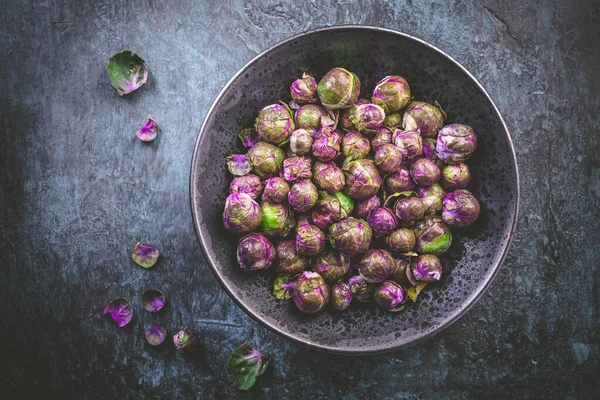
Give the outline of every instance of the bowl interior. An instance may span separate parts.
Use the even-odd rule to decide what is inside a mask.
[[[448,325],[465,312],[485,290],[505,257],[515,221],[518,204],[518,174],[510,137],[497,110],[485,92],[470,74],[440,51],[417,39],[395,32],[376,28],[342,27],[313,31],[275,46],[250,62],[231,80],[209,111],[199,136],[192,165],[191,196],[194,221],[204,252],[219,281],[242,308],[268,327],[296,341],[324,350],[343,353],[368,353],[392,350],[426,337]],[[444,269],[443,280],[423,291],[416,304],[411,304],[401,313],[385,312],[372,305],[353,304],[347,312],[339,313],[328,309],[316,315],[301,315],[290,302],[277,300],[271,296],[271,276],[266,273],[244,273],[236,266],[235,251],[238,238],[223,228],[221,216],[231,177],[226,169],[224,157],[233,152],[246,152],[237,139],[237,133],[243,128],[252,126],[257,113],[263,107],[279,100],[290,101],[289,85],[305,71],[311,73],[317,80],[335,66],[342,66],[357,74],[362,82],[361,98],[370,98],[374,84],[387,75],[396,74],[404,76],[410,84],[414,99],[430,102],[437,100],[448,114],[448,123],[458,122],[471,125],[479,137],[479,146],[473,158],[468,162],[474,175],[469,188],[479,200],[482,208],[481,216],[475,225],[467,229],[453,231],[454,240],[450,250],[441,257]]]

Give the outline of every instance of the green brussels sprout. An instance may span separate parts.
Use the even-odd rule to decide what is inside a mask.
[[[415,249],[417,253],[422,254],[427,253],[437,255],[444,253],[450,246],[452,242],[452,235],[448,226],[438,217],[430,217],[417,224],[415,230],[417,238]]]
[[[285,275],[279,275],[275,280],[273,286],[273,296],[278,299],[283,300],[292,299],[294,291],[296,282],[292,276],[283,274]]]
[[[410,229],[406,228],[403,228],[393,231],[386,240],[387,245],[390,250],[396,253],[406,253],[412,251],[416,243],[416,238],[415,233]]]
[[[411,97],[409,84],[403,77],[396,75],[392,75],[386,77],[377,83],[373,93],[372,102],[382,107],[385,113],[391,113],[399,110],[405,107],[410,101]]]
[[[326,107],[332,109],[339,109],[348,108],[356,102],[360,93],[360,80],[356,75],[342,68],[334,68],[324,75],[317,87],[317,92],[322,104]]]
[[[251,232],[259,226],[263,217],[261,208],[249,195],[242,193],[233,193],[228,196],[226,200],[222,220],[225,227],[230,231],[241,234],[246,234]]]
[[[263,201],[261,205],[262,215],[262,219],[260,223],[260,226],[262,230],[266,235],[278,238],[286,237],[291,233],[295,226],[295,221],[293,213],[289,206],[284,203],[272,203]]]
[[[395,113],[386,113],[386,116],[383,123],[383,127],[393,130],[397,128],[401,128],[402,126],[402,117],[403,119],[402,113],[398,112],[393,112]]]
[[[395,261],[388,251],[379,249],[370,249],[361,259],[357,267],[359,273],[367,282],[374,283],[381,282],[387,279],[392,273],[395,267]]]
[[[460,163],[455,165],[449,165],[445,166],[442,170],[441,181],[444,188],[448,190],[462,189],[466,187],[470,182],[471,178],[471,173],[470,169],[466,163]]]
[[[311,314],[319,311],[329,302],[330,296],[329,288],[324,279],[317,273],[309,271],[305,271],[297,278],[294,293],[294,300],[297,307],[302,312]]]
[[[363,220],[350,217],[349,218],[343,219],[329,227],[329,238],[333,247],[339,251],[350,256],[355,256],[366,252],[369,248],[372,237],[372,231],[368,224]]]
[[[259,141],[249,149],[247,155],[252,165],[252,170],[259,178],[264,179],[274,176],[281,170],[285,156],[285,155],[282,149],[269,143],[263,141]]]
[[[296,110],[295,115],[296,127],[299,129],[304,129],[310,132],[318,131],[321,127],[321,120],[326,117],[330,117],[330,114],[322,107],[318,105],[314,104],[308,104],[303,106]]]
[[[287,105],[283,104],[274,104],[264,107],[259,113],[256,119],[255,128],[261,140],[278,145],[284,144],[288,141],[291,134],[295,129],[295,124],[291,112]]]

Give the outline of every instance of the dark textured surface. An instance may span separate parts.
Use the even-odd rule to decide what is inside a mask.
[[[598,2],[532,1],[460,2],[341,2],[333,7],[323,2],[137,2],[4,2],[0,22],[0,48],[4,56],[0,71],[0,278],[5,286],[0,297],[2,393],[26,397],[99,398],[193,398],[236,397],[224,367],[231,349],[245,340],[275,357],[275,363],[247,397],[377,398],[597,398],[600,355],[600,288],[598,211],[600,204],[599,116],[600,14]],[[465,317],[433,339],[388,355],[361,357],[332,356],[296,346],[257,324],[233,303],[208,270],[193,232],[188,203],[188,177],[193,141],[213,98],[232,75],[256,53],[279,40],[309,28],[342,23],[379,25],[404,31],[433,43],[461,62],[482,82],[507,120],[517,150],[522,182],[521,215],[511,252],[494,285]],[[143,55],[151,71],[148,84],[128,99],[119,98],[108,83],[105,67],[110,56],[127,47]],[[144,341],[141,330],[157,318],[172,331],[187,325],[199,330],[201,351],[192,359],[178,356],[171,345],[151,349]],[[136,313],[131,325],[120,330],[100,314],[105,303],[119,294],[132,300]],[[130,262],[129,252],[138,239],[158,245],[164,256],[153,270],[143,270]],[[138,302],[144,289],[158,286],[167,294],[168,304],[155,318],[142,310]],[[133,135],[149,115],[161,125],[160,139],[146,147]]]
[[[206,253],[214,265],[219,278],[233,295],[251,314],[271,328],[304,344],[334,352],[349,353],[370,353],[399,348],[431,335],[461,315],[489,284],[505,254],[515,221],[518,195],[517,178],[513,150],[500,116],[481,88],[466,72],[440,52],[417,40],[385,30],[348,27],[320,30],[288,41],[265,53],[245,67],[229,84],[205,120],[192,164],[191,189],[193,211]],[[259,109],[280,99],[289,99],[289,85],[305,70],[319,78],[336,65],[342,65],[357,74],[361,81],[361,98],[368,98],[377,82],[390,73],[402,75],[411,84],[411,96],[432,103],[436,100],[442,104],[448,115],[447,123],[460,122],[468,124],[479,134],[476,154],[468,162],[474,173],[469,188],[484,206],[476,224],[467,229],[454,230],[451,250],[440,256],[444,267],[442,280],[421,294],[417,304],[408,306],[404,312],[397,314],[361,304],[353,304],[343,315],[333,310],[326,310],[315,315],[306,315],[299,312],[288,302],[275,301],[271,296],[273,275],[269,274],[245,273],[236,267],[235,249],[238,238],[223,227],[221,215],[231,176],[223,165],[223,154],[245,152],[234,133],[252,124]],[[220,163],[221,169],[209,174]]]

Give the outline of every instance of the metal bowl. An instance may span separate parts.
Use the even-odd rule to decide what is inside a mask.
[[[238,305],[261,324],[287,338],[310,347],[335,353],[360,354],[391,351],[430,337],[458,319],[479,299],[492,282],[507,254],[517,218],[519,198],[519,182],[515,154],[508,130],[497,108],[480,83],[462,66],[438,48],[407,34],[375,27],[343,26],[313,30],[287,39],[266,50],[247,63],[225,86],[209,110],[196,141],[191,170],[190,191],[193,220],[198,237],[209,264],[218,281]],[[454,231],[454,243],[441,258],[444,268],[444,279],[423,291],[417,302],[399,313],[388,313],[373,305],[353,304],[345,313],[327,309],[315,315],[301,314],[290,302],[277,300],[271,296],[272,278],[268,273],[245,273],[237,266],[235,252],[238,238],[223,228],[221,217],[231,178],[225,166],[225,156],[233,152],[245,152],[236,136],[242,128],[252,126],[258,111],[266,105],[290,98],[289,85],[306,70],[318,79],[335,66],[342,66],[357,74],[362,82],[361,98],[369,98],[376,83],[386,75],[397,74],[405,77],[411,85],[411,93],[415,99],[431,102],[437,99],[447,113],[449,123],[458,122],[472,126],[479,137],[479,145],[474,157],[468,162],[474,175],[469,188],[481,202],[482,211],[479,220],[470,228]]]

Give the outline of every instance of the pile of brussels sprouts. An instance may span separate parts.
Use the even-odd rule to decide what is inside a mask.
[[[442,265],[438,257],[450,247],[452,240],[451,228],[469,227],[479,216],[480,205],[467,187],[472,174],[466,162],[477,148],[477,136],[470,126],[459,124],[444,125],[446,115],[439,105],[411,100],[409,83],[401,76],[389,75],[376,84],[371,100],[359,99],[361,87],[358,76],[342,68],[333,68],[317,83],[312,76],[305,74],[291,85],[292,102],[265,106],[258,114],[254,129],[244,129],[238,136],[249,152],[227,156],[227,167],[234,176],[223,212],[223,224],[230,231],[243,236],[238,242],[237,257],[240,268],[246,271],[274,269],[277,273],[272,294],[279,299],[293,299],[299,310],[306,313],[317,313],[329,303],[336,310],[346,310],[352,301],[374,302],[388,311],[400,311],[409,297],[413,302],[426,285],[441,280]]]

